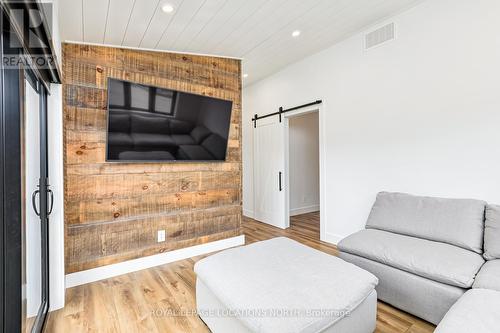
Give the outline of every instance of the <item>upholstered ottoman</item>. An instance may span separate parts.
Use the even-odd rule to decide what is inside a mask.
[[[351,333],[366,333],[375,331],[377,298],[375,288],[378,282],[374,275],[338,258],[308,247],[287,238],[280,237],[220,252],[197,262],[194,268],[197,275],[196,292],[198,314],[213,333],[256,332],[267,333],[320,332]]]

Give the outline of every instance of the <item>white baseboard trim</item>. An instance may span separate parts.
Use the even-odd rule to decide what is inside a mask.
[[[320,206],[319,204],[317,205],[313,205],[302,207],[290,209],[290,216],[292,216],[304,214],[314,212],[316,212],[320,210]]]
[[[214,252],[237,246],[244,245],[245,241],[245,235],[238,236],[203,244],[171,251],[164,253],[131,260],[115,264],[108,265],[65,275],[65,280],[66,288],[68,288],[117,276],[169,263],[180,260]]]
[[[346,237],[344,236],[342,236],[326,232],[322,235],[321,240],[321,241],[329,243],[336,245],[344,238]]]
[[[243,209],[243,215],[246,217],[252,218],[253,220],[254,216],[254,212],[250,210],[246,209]]]

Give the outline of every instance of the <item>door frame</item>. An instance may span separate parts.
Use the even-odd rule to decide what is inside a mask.
[[[2,96],[0,124],[1,130],[2,143],[0,148],[1,162],[2,194],[2,213],[3,263],[3,319],[3,332],[19,332],[22,327],[22,229],[23,214],[22,177],[21,107],[20,96],[20,71],[16,69],[6,69],[2,65],[0,76]],[[3,51],[5,32],[0,34],[0,51],[3,58]]]
[[[5,332],[20,332],[25,330],[25,296],[23,291],[24,265],[25,207],[31,207],[31,202],[26,202],[24,190],[24,99],[24,92],[25,76],[27,81],[35,81],[38,87],[37,91],[39,95],[40,123],[41,130],[40,135],[44,135],[45,139],[40,141],[41,149],[41,164],[40,171],[46,174],[48,169],[47,146],[42,147],[43,142],[47,143],[47,96],[48,92],[42,78],[38,76],[36,72],[21,66],[14,68],[5,68],[2,63],[0,67],[0,129],[0,184],[1,214],[2,224],[0,229],[1,259],[0,280],[2,284],[0,288],[1,330]],[[42,266],[42,273],[45,277],[42,292],[44,296],[32,331],[39,332],[43,329],[49,306],[48,291],[48,222],[41,226],[46,229],[42,254],[45,258],[47,264]],[[46,218],[47,210],[41,207],[47,207],[47,194],[40,194],[40,213]],[[0,55],[2,55],[7,31],[3,31],[0,35]],[[44,186],[47,181],[46,177],[41,177],[40,185]],[[1,13],[3,25],[6,20],[5,13]]]
[[[327,218],[325,209],[326,197],[326,181],[325,162],[326,150],[324,116],[325,118],[326,103],[325,99],[321,99],[323,103],[292,111],[282,115],[283,116],[285,127],[285,171],[285,215],[287,226],[288,228],[290,225],[290,195],[289,184],[291,184],[290,180],[289,163],[290,152],[289,141],[289,120],[294,117],[316,112],[318,112],[319,144],[319,183],[320,187],[319,191],[320,203],[320,241],[326,241],[326,224]]]
[[[3,62],[5,56],[12,57],[35,56],[49,67],[39,65],[37,61],[27,61],[32,65],[31,69],[40,83],[42,95],[40,95],[41,107],[45,113],[43,121],[47,121],[48,103],[47,96],[50,92],[49,83],[61,83],[59,63],[56,56],[45,10],[40,0],[31,1],[27,0],[11,1],[0,0],[0,7],[0,53],[2,60],[0,64],[0,206],[0,321],[0,331],[5,332],[19,332],[24,329],[23,298],[24,293],[22,289],[23,279],[23,209],[24,205],[22,145],[22,99],[23,69],[18,66],[14,67],[10,62],[8,66]],[[30,46],[27,30],[37,26],[36,35],[42,42],[43,47]],[[27,10],[38,9],[42,21],[41,26],[36,15],[26,15]],[[45,286],[47,298],[44,308],[49,309],[48,278]],[[44,202],[40,202],[40,208],[46,212],[47,202],[46,197]],[[39,320],[36,326],[42,330],[45,320]],[[24,15],[14,15],[17,9],[25,10]],[[47,232],[47,264],[46,268],[48,277],[48,236]],[[41,185],[47,182],[46,177],[42,177]],[[8,43],[16,38],[19,43]],[[47,136],[47,128],[44,128],[44,135]]]
[[[26,88],[26,84],[30,85],[38,95],[39,125],[39,138],[40,167],[39,172],[40,176],[39,181],[39,214],[41,238],[41,278],[42,280],[41,301],[31,332],[41,332],[47,316],[49,307],[49,255],[48,251],[49,241],[48,225],[49,221],[48,204],[48,192],[49,188],[48,179],[48,130],[47,89],[43,83],[43,79],[39,77],[35,71],[27,67],[20,67],[20,97],[22,118],[27,111],[25,107]],[[22,244],[23,260],[22,266],[23,278],[22,283],[26,283],[26,277],[25,266],[27,252],[25,239],[26,233],[26,228],[23,232]],[[23,297],[23,305],[22,318],[23,324],[25,324],[26,316],[25,300]],[[24,202],[23,209],[32,209],[31,202]],[[22,147],[26,144],[27,135],[21,136]],[[23,172],[23,176],[26,171],[24,164],[26,158],[22,155]],[[23,218],[23,227],[26,227],[27,219]],[[24,197],[27,197],[23,187],[22,193]],[[24,118],[21,122],[21,127],[24,128]]]

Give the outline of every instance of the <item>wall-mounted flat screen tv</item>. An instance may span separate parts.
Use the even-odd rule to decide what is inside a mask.
[[[162,161],[166,162],[185,161],[225,161],[228,142],[232,105],[232,101],[225,100],[140,84],[109,78],[108,83],[107,154],[106,161],[127,162]]]

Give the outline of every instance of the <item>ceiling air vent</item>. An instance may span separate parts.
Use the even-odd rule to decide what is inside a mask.
[[[394,22],[384,26],[380,28],[365,35],[365,49],[369,49],[382,44],[395,38],[395,26]]]

